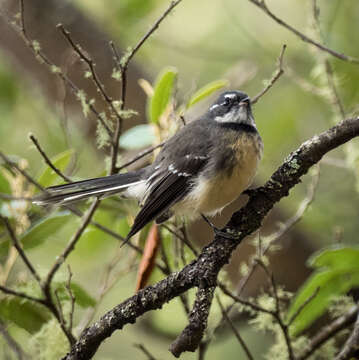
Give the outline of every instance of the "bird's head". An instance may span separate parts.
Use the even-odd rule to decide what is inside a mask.
[[[219,123],[229,123],[250,125],[255,127],[254,118],[251,109],[251,104],[250,99],[247,94],[240,91],[229,91],[222,93],[209,109],[209,113],[211,118],[215,121]]]

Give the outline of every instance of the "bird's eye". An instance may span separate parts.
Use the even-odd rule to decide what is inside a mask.
[[[231,104],[231,99],[228,97],[227,96],[224,100],[224,101],[223,105],[227,106]]]

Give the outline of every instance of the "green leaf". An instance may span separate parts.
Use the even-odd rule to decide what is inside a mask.
[[[61,227],[65,225],[73,216],[67,211],[63,211],[49,217],[36,223],[32,226],[19,237],[20,242],[23,244],[23,249],[28,250],[38,246],[45,242],[50,236],[57,233]],[[11,241],[7,235],[5,240],[1,241],[0,246],[0,255],[4,255],[8,249]]]
[[[156,139],[154,133],[152,125],[147,124],[144,124],[133,127],[125,132],[121,137],[119,142],[121,147],[125,149],[136,149],[152,145]]]
[[[149,119],[151,123],[157,124],[161,116],[167,107],[171,97],[177,76],[178,72],[175,68],[167,68],[160,74],[155,83],[154,89],[154,93],[149,102]]]
[[[47,187],[58,183],[62,180],[50,167],[46,165],[46,166],[42,172],[38,179],[38,181],[43,187]],[[69,163],[74,152],[72,149],[63,152],[51,158],[51,161],[56,168],[63,172],[65,171]]]
[[[345,248],[336,246],[336,247],[328,249],[323,250],[315,254],[310,258],[309,263],[313,268],[328,267],[335,269],[342,268],[356,268],[359,270],[359,248]]]
[[[202,100],[210,95],[214,92],[228,85],[228,80],[218,80],[207,84],[195,92],[195,94],[191,97],[186,105],[187,110],[189,108],[198,102]]]
[[[290,329],[292,334],[296,335],[307,328],[326,311],[334,298],[348,292],[351,288],[359,285],[359,250],[355,248],[338,248],[334,249],[327,249],[316,254],[310,261],[310,265],[317,269],[307,280],[298,292],[289,309],[288,314],[288,319],[298,312],[301,307],[302,309],[292,324]],[[312,296],[311,301],[302,308]],[[317,294],[314,295],[317,290]]]
[[[96,300],[90,295],[88,293],[83,287],[76,283],[72,282],[71,283],[70,287],[73,295],[75,299],[75,303],[84,308],[91,307],[92,307],[96,305]],[[66,282],[62,282],[60,283],[54,283],[54,288],[58,289],[57,290],[57,293],[60,300],[65,300],[69,301],[70,299],[70,295],[66,286]]]
[[[0,172],[0,192],[2,193],[11,194],[11,189],[10,185],[8,181],[1,171]]]
[[[0,300],[0,318],[4,321],[10,321],[14,323],[19,327],[24,329],[30,333],[36,333],[46,322],[50,320],[51,317],[48,311],[42,306],[29,300],[21,299],[17,297],[5,297]]]
[[[25,233],[21,235],[20,240],[22,242],[24,250],[28,250],[35,247],[40,245],[48,239],[52,235],[55,233],[63,226],[73,217],[69,211],[62,211],[64,212],[59,212],[45,219],[40,221],[33,226],[28,229]]]

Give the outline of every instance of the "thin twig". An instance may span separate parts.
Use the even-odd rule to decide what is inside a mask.
[[[218,286],[224,294],[228,296],[233,299],[235,303],[238,303],[247,307],[248,307],[257,312],[260,312],[272,315],[273,316],[274,315],[274,311],[264,308],[259,305],[246,300],[241,298],[230,291],[229,290],[222,282],[218,282]],[[228,309],[226,309],[226,313],[228,313]]]
[[[32,40],[28,35],[25,25],[25,17],[24,0],[19,0],[20,16],[20,25],[17,25],[13,22],[8,22],[22,37],[26,44],[31,50],[35,56],[35,57],[40,59],[44,64],[46,64],[50,71],[55,74],[66,84],[76,97],[78,100],[82,100],[78,96],[81,90],[79,89],[67,75],[63,73],[61,69],[54,64],[41,50],[40,45],[37,41]],[[97,111],[92,102],[86,98],[87,99],[82,99],[86,104],[91,111],[101,123],[106,130],[109,136],[112,137],[112,132],[106,123],[101,114]]]
[[[128,161],[124,164],[120,166],[117,170],[120,171],[127,167],[136,162],[142,158],[150,154],[156,150],[157,149],[163,146],[165,142],[163,142],[157,145],[156,145],[144,150],[134,157]]]
[[[57,26],[60,30],[63,35],[70,45],[82,60],[87,64],[89,69],[91,73],[91,77],[96,87],[106,103],[107,103],[111,113],[115,116],[118,121],[122,122],[123,120],[120,114],[114,105],[113,99],[108,95],[95,69],[95,64],[91,57],[82,50],[81,47],[74,42],[71,36],[71,34],[68,30],[64,28],[63,24],[59,23]]]
[[[20,256],[28,269],[33,276],[40,285],[41,283],[41,279],[39,275],[32,264],[23,250],[23,249],[18,239],[9,222],[7,218],[0,215],[0,219],[4,222],[5,226],[6,227],[11,239],[14,246],[18,252],[19,256]]]
[[[317,187],[319,183],[320,173],[320,169],[319,165],[316,165],[316,170],[313,175],[311,183],[308,185],[306,197],[302,201],[299,205],[297,211],[294,216],[290,218],[275,232],[267,237],[267,241],[266,245],[262,249],[261,256],[263,256],[268,252],[272,245],[280,239],[294,227],[303,217],[305,213],[314,200]],[[240,295],[243,291],[250,278],[254,272],[256,267],[259,263],[256,261],[252,261],[249,268],[246,276],[242,278],[238,286],[238,294]]]
[[[160,248],[161,256],[162,260],[165,265],[166,273],[164,274],[169,275],[172,271],[169,260],[167,256],[163,242],[163,240],[160,236],[161,245],[160,243]],[[181,302],[183,306],[184,310],[187,315],[189,315],[190,311],[190,305],[189,307],[188,297],[185,295],[187,294],[181,294],[180,297]]]
[[[345,112],[343,104],[341,100],[335,83],[334,72],[332,67],[328,59],[326,58],[323,60],[321,56],[317,56],[318,62],[323,62],[324,64],[327,80],[330,91],[330,101],[334,108],[334,110],[342,121],[345,117]],[[320,41],[324,43],[324,39],[321,30],[320,21],[319,17],[320,11],[317,0],[312,0],[312,6],[313,26],[315,30]]]
[[[222,315],[228,324],[237,339],[239,343],[242,347],[246,355],[249,360],[254,360],[254,358],[245,342],[231,320],[227,314],[226,310],[224,308],[220,299],[218,295],[217,294],[216,299],[218,304],[221,310],[222,314]]]
[[[278,289],[273,273],[271,273],[265,264],[259,259],[254,259],[258,264],[264,271],[267,277],[269,282],[271,285],[272,295],[275,301],[275,310],[272,315],[274,317],[282,332],[283,337],[284,337],[287,349],[289,360],[295,360],[294,352],[293,349],[289,333],[289,325],[283,321],[282,313],[280,303],[280,297],[279,299]]]
[[[327,47],[320,43],[315,41],[296,29],[292,26],[287,23],[276,15],[269,9],[264,0],[248,0],[252,3],[258,7],[263,11],[276,22],[280,25],[288,30],[294,34],[302,40],[333,56],[342,60],[353,63],[359,63],[359,59],[340,53],[334,50]]]
[[[286,49],[285,43],[282,47],[278,60],[278,68],[277,70],[264,89],[251,100],[251,104],[255,104],[264,94],[270,90],[275,83],[283,74],[284,73],[283,64],[284,53]]]
[[[113,41],[111,39],[109,42],[110,48],[114,56],[113,57],[116,67],[117,70],[120,71],[121,71],[121,59],[116,47]]]
[[[346,342],[340,352],[336,357],[335,360],[346,360],[350,359],[354,357],[357,358],[359,349],[359,315],[358,315],[351,334],[348,338]]]
[[[25,177],[28,182],[32,184],[39,189],[43,191],[45,188],[41,185],[29,175],[26,171],[22,169],[13,161],[10,158],[0,151],[0,157],[4,162],[18,171],[21,175]]]
[[[64,317],[64,315],[62,305],[58,294],[58,290],[57,288],[54,292],[57,303],[57,307],[58,311],[59,321],[62,328],[66,328],[66,323]]]
[[[70,183],[72,180],[64,174],[55,166],[42,148],[37,139],[33,134],[30,134],[29,137],[31,141],[32,141],[47,165],[60,177],[65,181]]]
[[[101,200],[97,198],[91,205],[88,211],[83,217],[81,225],[71,239],[66,247],[56,261],[48,273],[44,282],[43,283],[43,288],[45,293],[50,297],[50,288],[51,282],[53,278],[57,271],[66,259],[71,252],[72,252],[81,236],[89,224]]]
[[[70,297],[71,303],[71,305],[69,317],[69,322],[68,327],[69,331],[72,331],[73,325],[73,321],[75,306],[75,297],[72,291],[71,286],[72,273],[70,265],[68,265],[68,274],[69,272],[68,280],[66,284],[66,288]]]
[[[16,296],[27,300],[32,301],[39,304],[44,305],[44,300],[40,298],[36,298],[30,295],[27,295],[26,293],[15,290],[13,290],[4,286],[0,285],[0,291],[6,294]]]
[[[182,0],[171,1],[169,6],[162,14],[146,33],[139,41],[129,52],[125,54],[121,60],[116,61],[117,65],[120,69],[120,80],[122,84],[121,98],[120,105],[120,110],[124,110],[126,103],[127,79],[127,70],[130,62],[139,49],[141,48],[148,38],[152,35],[162,22],[169,14]],[[122,128],[122,121],[117,121],[115,131],[113,138],[113,145],[111,157],[111,173],[118,172],[117,165],[117,157],[119,146],[119,140]],[[115,59],[119,59],[117,50],[113,42],[110,44],[114,54],[115,54]]]
[[[142,46],[147,40],[157,29],[161,23],[169,14],[182,0],[174,0],[176,1],[171,1],[170,5],[168,7],[156,21],[147,32],[139,41],[130,51],[129,53],[125,55],[125,60],[123,64],[122,66],[121,64],[121,71],[123,71],[127,69],[129,63],[133,57]],[[126,90],[122,92],[125,93]],[[124,99],[122,99],[123,101],[124,103]]]
[[[354,323],[357,318],[358,310],[358,306],[352,306],[348,312],[336,319],[332,322],[321,329],[322,330],[312,337],[309,344],[304,350],[297,358],[297,360],[305,360],[308,358],[326,342],[330,339],[341,330],[345,329],[353,323]]]
[[[328,84],[331,90],[331,101],[334,107],[335,107],[338,114],[338,116],[342,121],[345,117],[345,113],[344,106],[339,95],[336,84],[335,83],[334,72],[332,67],[328,59],[326,59],[325,62],[325,69],[327,76]]]
[[[156,359],[146,348],[143,344],[138,343],[133,345],[135,346],[135,347],[139,349],[146,355],[148,360],[156,360]]]

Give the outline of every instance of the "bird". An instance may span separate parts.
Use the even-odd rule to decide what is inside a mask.
[[[215,232],[221,232],[206,218],[221,212],[224,207],[238,198],[240,194],[251,185],[263,153],[263,143],[254,119],[249,96],[240,90],[224,91],[204,114],[184,126],[166,141],[152,164],[137,170],[98,178],[89,179],[48,188],[32,201],[38,205],[58,204],[63,205],[91,197],[104,197],[120,193],[138,200],[140,204],[140,209],[125,240],[126,243],[148,223],[155,220],[158,225],[175,215],[184,216],[192,220],[201,216],[213,227]]]

